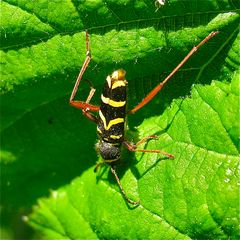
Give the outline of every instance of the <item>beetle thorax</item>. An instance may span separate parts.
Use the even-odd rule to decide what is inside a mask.
[[[121,144],[113,144],[108,142],[102,141],[104,140],[99,140],[96,145],[96,148],[99,153],[103,159],[105,161],[110,163],[111,162],[115,161],[119,159],[121,154]]]

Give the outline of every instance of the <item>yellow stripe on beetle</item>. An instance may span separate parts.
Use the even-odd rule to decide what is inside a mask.
[[[108,84],[108,87],[111,88],[111,77],[109,76],[107,76],[106,80]]]
[[[121,80],[119,81],[115,81],[112,85],[111,89],[114,89],[120,87],[125,87],[127,82],[126,80]]]
[[[112,126],[118,124],[118,123],[122,123],[124,122],[124,118],[116,118],[112,120],[109,121],[108,125],[106,124],[106,120],[104,116],[101,111],[99,111],[99,115],[101,119],[103,122],[105,130],[109,130]]]
[[[97,127],[97,131],[101,134],[102,134],[102,132],[99,127]]]
[[[101,99],[103,103],[107,104],[113,107],[123,107],[126,103],[126,101],[116,101],[112,100],[109,98],[105,97],[102,95],[101,94]]]
[[[114,71],[111,76],[112,79],[117,80],[124,80],[125,79],[126,71],[122,69],[117,69],[119,70]]]
[[[123,136],[121,135],[110,135],[110,138],[115,139],[119,139]]]

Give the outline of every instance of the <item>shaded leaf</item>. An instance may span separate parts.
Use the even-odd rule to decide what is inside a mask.
[[[238,52],[239,40],[238,31],[239,15],[233,11],[239,8],[237,1],[221,4],[217,1],[170,1],[156,12],[155,2],[129,1],[26,1],[9,0],[1,2],[1,50],[1,167],[2,171],[1,180],[3,215],[5,210],[11,208],[13,213],[19,208],[31,206],[40,197],[48,194],[49,189],[62,188],[54,192],[49,199],[38,200],[40,204],[31,216],[29,222],[49,239],[58,238],[70,239],[89,238],[155,238],[166,235],[170,238],[226,238],[230,236],[237,239],[237,158],[239,154],[239,137],[238,113],[239,75],[235,72],[239,67],[239,56]],[[213,30],[219,30],[220,34],[205,45],[169,83],[159,95],[146,107],[133,116],[129,116],[129,124],[131,128],[138,126],[139,138],[152,134],[159,134],[159,141],[151,141],[146,147],[159,148],[174,154],[176,160],[160,161],[162,157],[155,154],[136,154],[136,162],[133,155],[124,154],[125,161],[118,169],[121,180],[127,193],[134,199],[141,199],[141,206],[131,211],[125,204],[111,175],[103,169],[103,175],[96,178],[91,167],[98,159],[93,149],[95,141],[95,126],[82,117],[80,112],[69,107],[68,99],[75,80],[85,56],[85,29],[89,29],[93,59],[83,78],[92,80],[97,89],[101,88],[103,81],[112,70],[120,67],[126,69],[129,86],[129,108],[135,105],[180,62],[189,50]],[[84,99],[90,89],[82,82],[79,97]],[[97,105],[100,90],[93,99]],[[198,84],[190,91],[193,84]],[[69,186],[70,180],[75,179]]]

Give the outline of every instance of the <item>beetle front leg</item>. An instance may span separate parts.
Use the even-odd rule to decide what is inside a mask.
[[[126,140],[123,141],[124,146],[130,151],[135,152],[153,153],[159,153],[164,155],[168,157],[169,158],[173,159],[174,157],[173,155],[158,149],[154,150],[140,149],[138,149],[138,146],[151,139],[157,139],[158,137],[154,135],[153,136],[149,136],[142,139],[135,144]]]

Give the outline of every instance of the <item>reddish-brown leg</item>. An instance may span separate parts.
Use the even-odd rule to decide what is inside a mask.
[[[155,136],[149,136],[147,137],[146,137],[142,139],[138,142],[135,144],[131,142],[125,140],[123,143],[126,148],[130,151],[136,152],[153,153],[159,153],[164,155],[168,157],[169,158],[173,159],[174,157],[173,155],[168,153],[161,150],[154,150],[138,149],[137,147],[145,142],[150,139],[156,139],[159,137]]]
[[[127,113],[134,113],[140,109],[150,101],[153,99],[153,98],[163,87],[174,75],[189,59],[198,49],[210,39],[219,33],[217,30],[216,32],[212,32],[206,37],[196,46],[195,45],[192,49],[186,56],[177,66],[170,74],[147,95],[140,103]]]
[[[90,47],[89,40],[89,36],[87,32],[86,33],[86,57],[82,67],[80,71],[76,81],[69,100],[70,105],[77,108],[82,109],[82,111],[84,115],[85,116],[92,121],[97,122],[97,120],[95,116],[91,113],[88,111],[99,111],[99,107],[91,104],[89,103],[95,92],[95,89],[91,87],[91,89],[86,101],[85,102],[83,101],[74,100],[74,98],[76,94],[81,80],[84,73],[90,62],[91,58]]]

